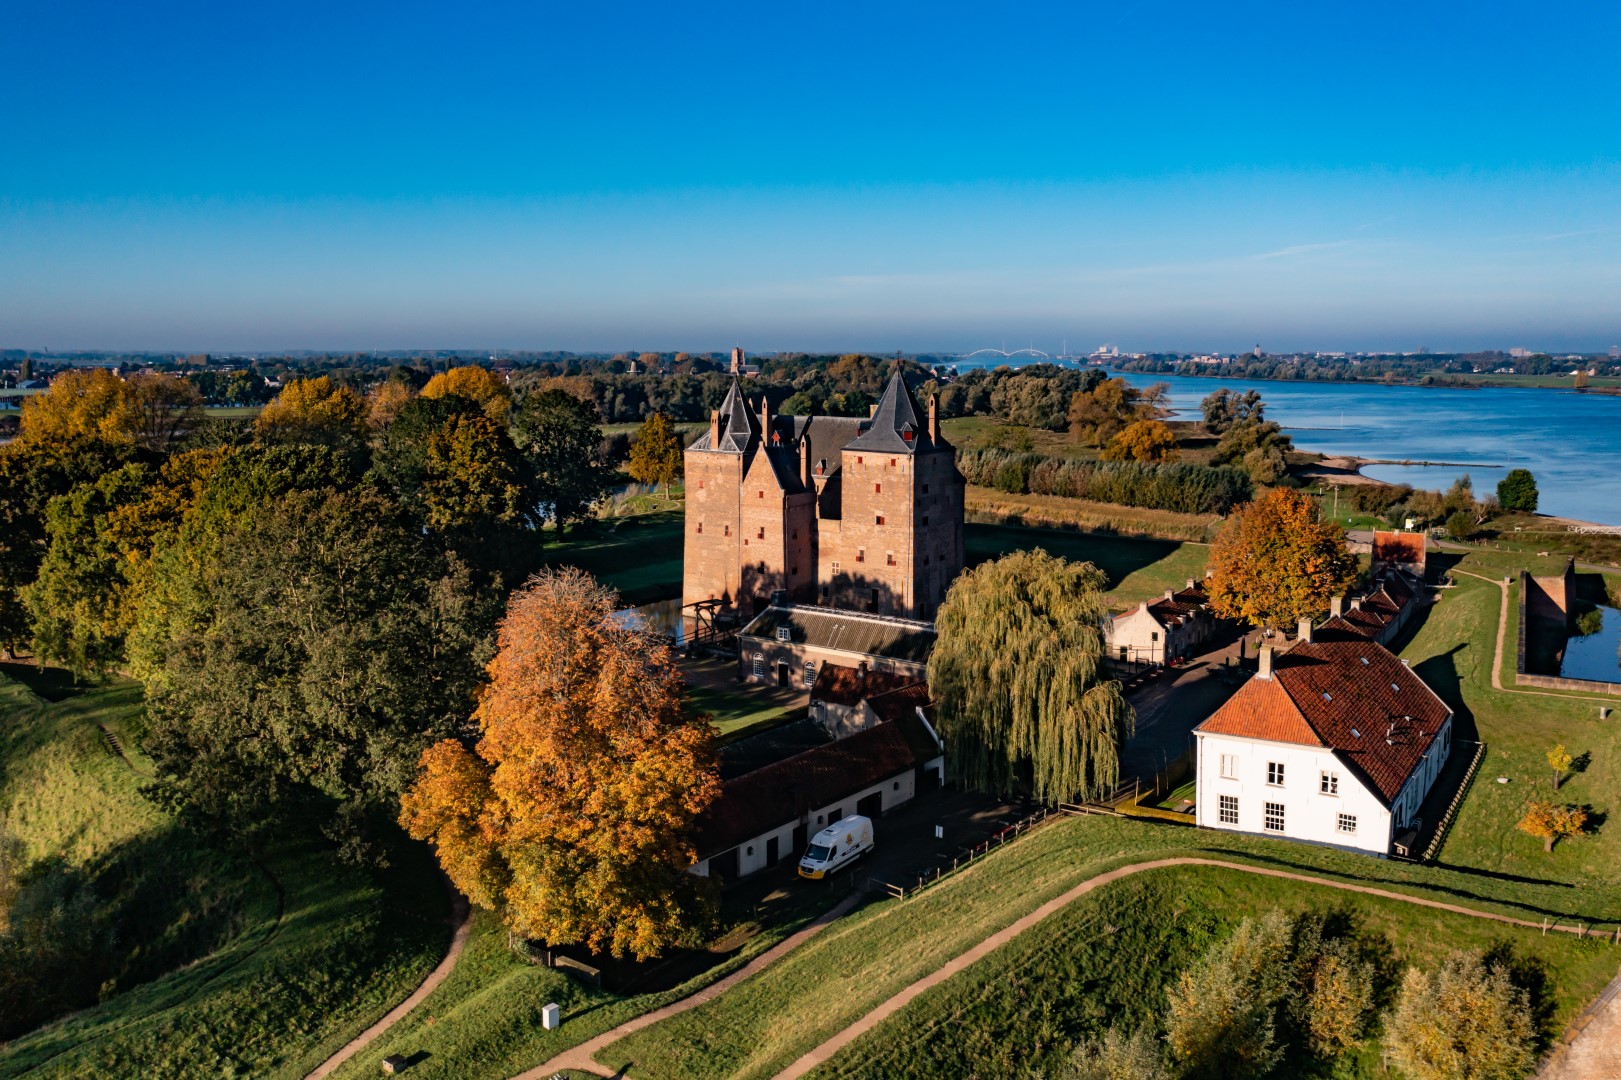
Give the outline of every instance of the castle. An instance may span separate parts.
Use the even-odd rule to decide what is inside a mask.
[[[685,452],[686,491],[683,608],[691,633],[702,611],[719,612],[739,626],[782,594],[794,602],[930,621],[963,564],[964,478],[956,468],[953,448],[940,433],[936,403],[931,399],[926,421],[897,369],[869,418],[773,416],[763,395],[756,412],[736,378],[708,428]]]

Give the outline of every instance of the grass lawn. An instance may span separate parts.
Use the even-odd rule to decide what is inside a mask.
[[[1401,655],[1456,712],[1460,737],[1484,739],[1490,751],[1440,853],[1441,863],[1585,885],[1610,885],[1621,879],[1621,830],[1611,818],[1621,807],[1621,733],[1615,719],[1598,720],[1599,699],[1541,693],[1531,694],[1492,690],[1491,677],[1501,594],[1496,583],[1459,574],[1456,588],[1445,590]],[[1514,827],[1533,799],[1586,805],[1598,825],[1587,835],[1560,843],[1552,853],[1543,852],[1542,842]],[[1555,793],[1544,754],[1559,742],[1584,763]],[[1514,559],[1496,551],[1467,555],[1458,567],[1500,579]],[[1512,686],[1518,588],[1510,590],[1510,614],[1504,660],[1503,685]],[[1541,573],[1560,559],[1532,559]]]
[[[77,689],[55,679],[61,701],[46,703],[18,682],[1,676],[0,829],[21,842],[30,865],[56,859],[97,892],[96,917],[129,908],[119,925],[139,956],[164,963],[159,972],[132,965],[145,979],[106,986],[107,1000],[20,1036],[0,1047],[0,1077],[39,1070],[53,1076],[299,1077],[404,996],[439,959],[448,940],[446,897],[425,855],[402,863],[383,880],[334,867],[320,852],[284,849],[271,852],[259,863],[199,843],[138,793],[152,766],[136,749],[142,711],[140,687],[125,680]],[[126,756],[112,754],[101,728],[117,733]]]
[[[1534,919],[1548,912],[1614,920],[1621,916],[1621,887],[1581,889],[1378,860],[1334,850],[1114,818],[1086,817],[1060,820],[1038,830],[956,876],[905,901],[877,901],[843,919],[780,962],[711,1002],[626,1037],[597,1056],[610,1068],[635,1062],[632,1075],[662,1078],[763,1077],[771,1075],[914,980],[933,971],[972,944],[1081,881],[1119,865],[1172,854],[1196,854],[1254,862],[1369,884]],[[1597,983],[1570,987],[1572,1001],[1591,994]],[[1609,952],[1601,961],[1610,975],[1621,952]],[[1542,939],[1535,931],[1517,931],[1519,940]],[[1334,893],[1321,903],[1334,904],[1342,894]],[[1268,890],[1252,884],[1249,890],[1260,895]]]
[[[1176,811],[1180,809],[1182,803],[1195,801],[1196,795],[1196,780],[1190,780],[1172,791],[1154,805],[1161,809]]]
[[[1164,1016],[1164,987],[1246,916],[1259,916],[1274,908],[1293,913],[1330,910],[1350,916],[1363,937],[1385,941],[1396,972],[1410,965],[1433,969],[1455,949],[1486,951],[1506,944],[1518,959],[1530,960],[1549,974],[1553,1009],[1544,1036],[1555,1036],[1611,977],[1618,949],[1596,941],[1528,933],[1462,916],[1419,910],[1391,901],[1328,890],[1301,883],[1261,879],[1218,868],[1177,868],[1155,871],[1118,882],[1081,899],[947,983],[930,990],[837,1055],[813,1076],[862,1078],[993,1077],[1041,1076],[1061,1067],[1069,1047],[1116,1024],[1128,1030]],[[1335,1077],[1383,1076],[1376,1045],[1341,1062]],[[1285,1061],[1279,1075],[1307,1076],[1306,1062]]]
[[[1168,588],[1183,588],[1188,578],[1203,579],[1209,548],[1201,544],[1136,537],[1123,537],[1061,529],[1046,529],[970,522],[965,527],[966,560],[969,567],[1015,550],[1044,549],[1050,554],[1074,561],[1091,561],[1107,575],[1111,586],[1108,597],[1112,609],[1123,610],[1142,600],[1161,595]]]
[[[591,521],[572,527],[560,541],[552,530],[546,531],[544,554],[549,565],[575,565],[618,590],[626,605],[640,605],[681,596],[683,556],[683,513],[680,509],[601,521]]]
[[[792,712],[803,714],[803,708],[784,708],[782,703],[763,694],[759,689],[740,686],[734,690],[689,681],[687,688],[688,705],[693,712],[709,714],[719,732],[723,735],[779,719]]]

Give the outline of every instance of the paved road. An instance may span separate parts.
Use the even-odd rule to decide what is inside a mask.
[[[1538,1076],[1536,1080],[1616,1080],[1621,1077],[1621,975],[1617,976],[1577,1023],[1577,1033],[1567,1045],[1557,1049]]]
[[[914,982],[806,1054],[776,1076],[776,1080],[797,1080],[833,1058],[837,1053],[928,990],[939,985],[1076,900],[1105,885],[1144,871],[1187,865],[1211,866],[1364,894],[1481,919],[1543,931],[1542,924],[1373,887],[1228,861],[1180,856],[1128,865],[1086,880],[985,939],[929,975]],[[1568,1080],[1615,1080],[1616,1073],[1575,1074]],[[1558,926],[1558,931],[1579,933],[1575,927]]]
[[[1243,682],[1223,665],[1237,662],[1239,651],[1238,639],[1229,634],[1212,650],[1193,658],[1187,665],[1163,670],[1159,676],[1127,697],[1136,712],[1136,732],[1122,750],[1120,775],[1122,784],[1141,777],[1146,782],[1192,747],[1192,730],[1226,701]],[[1254,647],[1249,646],[1245,655],[1254,656]]]

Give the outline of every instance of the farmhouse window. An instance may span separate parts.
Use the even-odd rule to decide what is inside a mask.
[[[1276,786],[1281,787],[1284,783],[1285,768],[1283,763],[1269,762],[1267,768],[1267,784],[1270,786]]]
[[[807,688],[813,686],[816,676],[816,665],[813,661],[808,661],[804,664],[803,673],[804,684]]]
[[[752,673],[754,677],[759,678],[764,677],[765,673],[765,659],[763,654],[757,654],[753,657],[752,666]]]
[[[1227,779],[1238,779],[1238,759],[1236,754],[1221,754],[1220,759],[1220,775]]]
[[[1320,773],[1320,793],[1326,795],[1337,796],[1339,792],[1339,777],[1336,772],[1324,771]]]
[[[831,563],[831,574],[835,577],[840,574],[840,563],[836,561]]]
[[[1219,820],[1221,824],[1238,825],[1238,796],[1222,795],[1219,799]]]
[[[1345,814],[1338,814],[1338,831],[1342,833],[1354,834],[1357,829],[1357,819],[1355,815]]]
[[[1283,804],[1267,802],[1264,806],[1264,826],[1267,831],[1280,832],[1284,831],[1285,823],[1285,810]]]

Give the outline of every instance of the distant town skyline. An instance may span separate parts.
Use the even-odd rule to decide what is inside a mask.
[[[966,4],[834,9],[482,6],[473,11],[408,4],[373,10],[293,3],[264,10],[184,3],[143,10],[105,3],[32,6],[11,13],[0,53],[9,74],[0,115],[0,347],[231,352],[437,348],[648,350],[963,351],[1006,342],[1113,342],[1133,351],[1385,351],[1531,348],[1602,353],[1621,337],[1621,86],[1609,51],[1621,28],[1621,9],[1484,4],[1327,9],[1277,4],[1058,5],[992,14]]]

